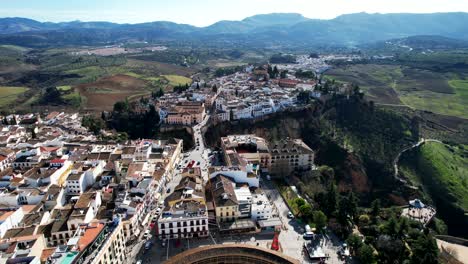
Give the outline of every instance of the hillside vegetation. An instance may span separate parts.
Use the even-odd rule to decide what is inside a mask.
[[[402,174],[426,192],[436,205],[444,220],[450,223],[458,223],[451,228],[461,228],[458,230],[448,230],[452,232],[462,232],[465,236],[468,235],[466,228],[463,230],[462,225],[468,224],[467,217],[463,222],[463,212],[468,212],[468,145],[462,145],[450,146],[434,142],[427,142],[415,150],[403,155],[400,164],[402,170]],[[448,211],[451,214],[443,214]]]

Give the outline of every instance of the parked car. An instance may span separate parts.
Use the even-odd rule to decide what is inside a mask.
[[[142,264],[142,260],[139,260],[135,263],[138,264]]]
[[[293,219],[294,217],[294,216],[290,210],[287,214],[287,216],[289,219]]]
[[[150,235],[150,230],[149,229],[145,231],[144,236],[145,239],[149,237]]]
[[[152,241],[147,241],[145,244],[145,250],[148,250],[152,247],[153,243]]]
[[[171,191],[171,189],[169,188],[167,188],[166,193],[170,193]]]
[[[166,246],[166,240],[162,240],[161,246],[164,247]]]

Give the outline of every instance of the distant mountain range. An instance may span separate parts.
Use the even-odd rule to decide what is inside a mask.
[[[238,21],[221,21],[206,27],[197,27],[189,25],[163,21],[135,24],[121,24],[106,22],[83,22],[77,21],[56,23],[42,22],[24,18],[0,18],[0,44],[14,44],[26,46],[67,45],[97,45],[115,43],[135,40],[154,42],[174,41],[207,42],[224,44],[237,42],[269,46],[281,44],[294,46],[301,45],[305,46],[312,45],[353,46],[362,44],[402,38],[418,35],[436,35],[448,38],[468,40],[468,13],[396,14],[377,14],[359,13],[344,15],[328,20],[308,19],[299,14],[289,13],[272,13],[274,14],[257,15]]]

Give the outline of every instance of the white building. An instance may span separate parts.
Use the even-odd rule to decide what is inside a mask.
[[[159,237],[162,239],[184,238],[205,237],[209,235],[208,224],[208,214],[206,205],[203,203],[192,201],[184,201],[179,203],[178,203],[164,211],[158,221],[158,225]]]
[[[9,211],[3,212],[0,216],[0,238],[2,238],[9,229],[17,227],[22,220],[24,216],[24,213],[22,208],[20,208],[14,211]]]
[[[263,220],[267,219],[272,218],[273,214],[273,209],[272,205],[264,193],[260,193],[262,194],[253,194],[252,198],[251,213],[251,219],[256,221],[259,220]]]
[[[252,199],[252,195],[248,187],[242,187],[240,188],[236,188],[234,191],[236,197],[238,202],[238,206],[239,218],[244,218],[250,217],[251,213]]]

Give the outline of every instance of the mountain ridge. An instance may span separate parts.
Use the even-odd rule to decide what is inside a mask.
[[[282,43],[295,46],[298,42],[310,45],[320,44],[350,46],[418,35],[437,35],[445,37],[468,40],[468,13],[458,12],[452,13],[433,13],[423,14],[401,13],[384,14],[376,13],[372,14],[364,13],[345,14],[332,19],[324,20],[307,18],[297,13],[280,13],[262,14],[248,17],[241,20],[223,20],[205,27],[199,27],[167,21],[160,21],[132,24],[123,24],[101,21],[90,21],[86,22],[76,21],[54,23],[50,22],[41,22],[25,18],[0,18],[0,44],[22,44],[26,46],[43,45],[49,45],[53,43],[60,43],[72,45],[79,45],[83,44],[96,45],[104,43],[123,42],[132,39],[137,39],[147,41],[172,40],[184,40],[197,41],[242,42],[249,38],[252,43],[258,38],[257,45],[272,43]],[[79,35],[83,39],[76,39],[74,35]],[[62,35],[66,35],[70,39],[64,39]]]

